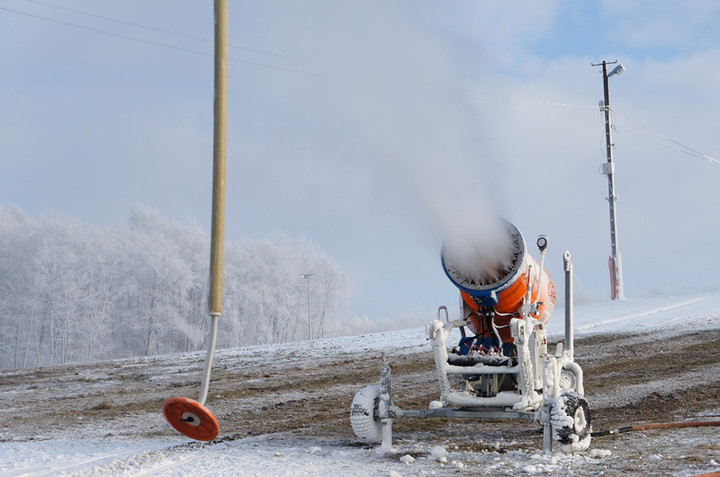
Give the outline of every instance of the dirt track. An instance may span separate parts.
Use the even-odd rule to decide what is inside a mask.
[[[196,397],[202,354],[192,354],[173,360],[150,358],[95,364],[3,372],[0,384],[0,441],[118,436],[171,436],[175,434],[159,413],[165,399],[175,396]],[[701,333],[593,337],[576,341],[576,358],[584,370],[586,391],[591,407],[594,430],[609,429],[635,424],[711,418],[720,414],[720,329]],[[375,383],[379,376],[380,356],[373,354],[346,354],[309,361],[297,356],[282,356],[278,359],[263,358],[242,362],[220,352],[216,362],[208,403],[221,425],[221,440],[282,432],[300,438],[347,446],[359,446],[349,426],[349,408],[354,395],[363,385]],[[542,443],[535,424],[515,421],[425,420],[397,420],[394,427],[396,444],[402,447],[421,440],[473,452],[541,449]],[[649,431],[595,439],[592,447],[612,450],[619,458],[610,460],[604,475],[651,475],[657,472],[682,475],[695,464],[708,461],[708,455],[720,462],[720,426],[703,430],[700,447],[676,445],[677,457],[650,461],[647,455],[668,455],[663,443],[671,431]],[[431,353],[426,349],[391,353],[395,402],[404,409],[424,409],[438,394]],[[683,436],[692,436],[695,430],[685,430]]]

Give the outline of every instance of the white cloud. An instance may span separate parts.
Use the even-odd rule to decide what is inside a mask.
[[[603,8],[613,24],[610,36],[628,46],[653,49],[666,48],[685,52],[701,48],[705,48],[714,43],[716,45],[720,37],[715,27],[720,16],[720,4],[711,0],[695,0],[687,2],[681,2],[642,0],[629,1],[615,0],[602,0]]]
[[[513,220],[531,244],[537,233],[551,234],[550,272],[560,279],[560,252],[570,248],[577,261],[576,272],[589,293],[607,289],[608,228],[605,177],[596,172],[604,157],[602,114],[594,106],[602,94],[601,77],[589,62],[618,58],[628,71],[611,82],[612,105],[618,112],[711,155],[720,155],[714,127],[718,122],[718,47],[714,3],[602,2],[601,18],[587,16],[588,10],[567,2],[354,2],[315,2],[230,3],[230,43],[265,51],[234,50],[230,56],[310,74],[234,62],[230,64],[227,231],[233,237],[262,237],[278,229],[294,234],[304,232],[345,267],[355,282],[357,314],[390,315],[401,310],[457,301],[441,270],[437,248],[442,228],[483,210],[497,211]],[[9,91],[1,119],[4,146],[2,183],[3,203],[15,203],[32,213],[49,207],[104,223],[124,220],[133,203],[142,202],[172,218],[196,217],[200,224],[209,224],[209,174],[212,79],[211,58],[7,14],[0,25],[20,48],[9,51],[0,90]],[[620,244],[626,269],[626,294],[675,277],[700,284],[714,279],[706,264],[720,259],[706,241],[718,232],[712,217],[717,209],[717,167],[633,136],[629,123],[617,117],[615,130]],[[75,8],[203,37],[212,37],[212,18],[209,6],[168,1],[147,6],[144,2],[76,2]],[[95,20],[87,24],[179,46],[208,50],[208,45]],[[573,54],[535,46],[548,38],[565,38],[568,8],[575,23],[568,41],[589,47],[587,54]],[[90,19],[37,7],[35,12],[81,23]],[[680,247],[704,252],[681,256]],[[549,103],[580,104],[591,108],[567,107]],[[597,50],[618,56],[596,58]],[[597,30],[612,33],[598,39]]]

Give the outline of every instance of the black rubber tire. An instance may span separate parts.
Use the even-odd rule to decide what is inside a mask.
[[[350,417],[352,429],[360,441],[368,443],[378,443],[382,442],[382,424],[381,420],[375,418],[375,413],[378,407],[381,393],[381,388],[375,385],[371,385],[364,388],[356,394],[352,403]]]
[[[577,452],[586,450],[590,446],[592,427],[589,406],[586,399],[580,396],[575,391],[565,391],[559,397],[557,402],[553,407],[551,413],[551,418],[553,430],[553,438],[559,444],[562,451],[567,453],[572,452]]]

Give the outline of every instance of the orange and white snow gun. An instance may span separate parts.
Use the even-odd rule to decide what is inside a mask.
[[[573,358],[572,311],[572,268],[569,251],[563,255],[565,274],[565,318],[566,328],[565,345],[559,343],[554,353],[548,352],[545,326],[555,305],[555,287],[544,265],[547,236],[541,235],[536,242],[541,256],[539,263],[530,256],[519,230],[507,221],[483,224],[483,229],[456,234],[443,246],[442,261],[444,271],[461,293],[461,316],[451,321],[447,307],[439,306],[437,319],[426,325],[426,337],[431,343],[440,393],[439,399],[431,402],[428,409],[402,409],[393,403],[390,364],[383,363],[379,385],[367,386],[356,394],[351,409],[351,425],[358,438],[366,442],[382,443],[381,449],[392,449],[392,421],[398,418],[422,418],[527,419],[543,423],[543,449],[551,453],[554,441],[565,453],[588,449],[591,438],[589,405],[584,397],[583,371]],[[458,346],[448,347],[447,342],[454,329],[459,329],[462,337]]]
[[[496,338],[499,346],[513,342],[508,323],[513,318],[520,318],[525,312],[544,325],[548,320],[554,308],[556,297],[554,284],[544,265],[545,249],[547,245],[547,236],[538,237],[538,247],[542,256],[540,265],[527,251],[524,240],[517,228],[509,222],[502,221],[499,232],[494,240],[470,247],[445,244],[442,251],[442,262],[446,275],[460,291],[464,318],[470,323],[469,329],[479,337],[485,338],[486,346]]]

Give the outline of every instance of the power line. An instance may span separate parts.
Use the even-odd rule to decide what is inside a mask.
[[[207,43],[213,43],[213,40],[208,39],[171,31],[150,26],[87,12],[67,7],[51,4],[37,0],[25,0],[25,1],[48,7],[54,8],[90,17],[121,24],[179,37]],[[250,52],[256,53],[293,60],[293,58],[289,56],[267,51],[229,44],[230,47]]]
[[[557,102],[538,99],[528,98],[509,95],[505,95],[497,93],[484,91],[477,92],[482,95],[489,96],[529,104],[533,104],[547,106],[566,107],[582,109],[596,109],[598,105],[589,105],[566,103]]]
[[[663,139],[665,142],[653,138],[628,129],[622,129],[629,133],[670,149],[720,165],[720,160],[716,159],[681,143],[673,139],[635,121],[624,115],[612,110],[613,114],[633,123],[642,128]],[[533,104],[545,106],[566,107],[585,109],[596,109],[597,105],[588,105],[565,103],[513,96],[480,91],[480,94],[523,103],[528,104]],[[617,131],[617,125],[613,122],[612,128]]]
[[[720,160],[714,158],[694,149],[679,142],[657,131],[634,120],[620,113],[614,112],[615,115],[621,117],[626,120],[653,134],[666,142],[644,135],[630,129],[623,129],[627,132],[636,136],[670,149],[687,154],[691,156],[706,160],[706,161],[720,165]]]
[[[104,35],[123,39],[175,50],[207,57],[212,57],[211,53],[206,52],[155,41],[140,38],[124,34],[111,32],[70,22],[12,9],[6,7],[0,6],[0,10],[41,20]],[[309,74],[309,72],[297,69],[279,66],[270,65],[248,60],[231,57],[228,60],[265,68],[291,72]]]
[[[0,10],[1,10],[49,22],[59,24],[109,36],[135,41],[177,50],[205,56],[211,56],[208,53],[158,42],[139,38],[117,33],[110,32],[108,31],[64,21],[50,18],[35,14],[20,11],[0,6]]]

